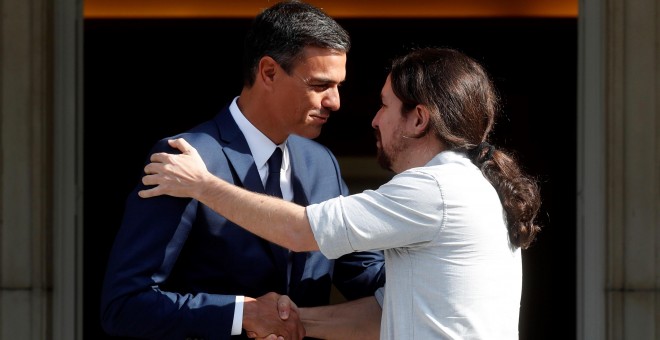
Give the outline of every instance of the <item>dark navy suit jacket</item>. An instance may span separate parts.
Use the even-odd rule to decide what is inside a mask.
[[[207,339],[229,339],[236,295],[257,297],[272,291],[287,295],[286,281],[287,251],[244,230],[195,200],[165,196],[143,199],[137,195],[137,191],[146,188],[140,183],[127,199],[123,221],[110,254],[102,295],[102,325],[109,334],[141,338],[164,339],[202,338]],[[294,268],[304,268],[293,272],[288,294],[301,307],[328,304],[332,282],[349,299],[372,295],[376,289],[384,284],[384,265],[382,253],[372,252],[350,254],[333,261],[327,259],[319,252],[293,253]],[[256,192],[265,192],[247,142],[226,107],[213,119],[175,137],[183,137],[199,151],[209,171],[227,181]],[[329,150],[316,142],[297,136],[290,136],[288,140],[295,202],[303,206],[348,193],[336,160]],[[167,143],[167,138],[158,142],[151,152],[175,152]]]

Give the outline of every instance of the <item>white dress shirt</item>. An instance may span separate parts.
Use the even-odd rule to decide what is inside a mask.
[[[291,173],[288,148],[285,142],[279,145],[275,144],[249,121],[246,118],[240,110],[237,104],[238,97],[235,97],[229,107],[229,111],[245,138],[249,147],[264,186],[268,176],[268,160],[277,146],[283,149],[282,167],[280,170],[280,182],[283,199],[290,201],[293,199],[293,189],[291,183]],[[236,296],[235,309],[231,335],[240,335],[242,330],[242,323],[244,296]]]

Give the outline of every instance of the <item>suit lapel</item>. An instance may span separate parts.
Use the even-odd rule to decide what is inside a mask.
[[[233,183],[251,191],[261,193],[265,192],[264,187],[257,169],[252,155],[246,140],[244,136],[233,119],[227,108],[217,119],[218,129],[223,146],[223,151],[235,172],[238,183]],[[280,279],[282,286],[280,293],[285,294],[288,250],[276,244],[263,240],[268,246],[271,252],[271,257],[279,273],[283,273]]]
[[[239,149],[236,149],[232,147],[239,146],[239,145],[232,144],[222,148],[225,154],[236,174],[239,183],[234,183],[254,192],[264,193],[264,188],[253,158],[249,151],[249,147],[247,153],[243,152]]]
[[[246,140],[231,115],[227,107],[216,119],[221,142],[223,147],[223,151],[235,172],[239,183],[234,183],[252,191],[263,193],[264,188],[262,183],[252,155]]]

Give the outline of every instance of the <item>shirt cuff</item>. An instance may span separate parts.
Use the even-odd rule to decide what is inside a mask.
[[[385,291],[384,287],[380,287],[375,291],[374,295],[377,301],[381,308],[382,309],[383,307],[385,295]]]
[[[235,304],[234,317],[232,325],[231,335],[240,335],[242,332],[242,320],[243,314],[244,296],[236,296]]]

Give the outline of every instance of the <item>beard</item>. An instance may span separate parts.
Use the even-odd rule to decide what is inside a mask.
[[[390,147],[386,148],[381,137],[379,130],[375,130],[375,133],[377,141],[380,141],[380,146],[377,147],[377,159],[378,163],[383,169],[395,172],[393,165],[406,147],[407,142],[403,136],[397,135],[395,140],[391,143]]]
[[[386,170],[392,171],[391,167],[392,163],[390,156],[381,148],[383,147],[378,147],[377,150],[377,160],[380,167]]]

